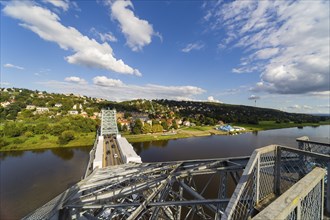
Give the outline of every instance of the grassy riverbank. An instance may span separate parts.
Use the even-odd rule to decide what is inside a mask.
[[[75,134],[75,139],[70,141],[69,143],[61,146],[57,143],[58,141],[58,137],[51,135],[47,134],[39,135],[35,135],[32,137],[14,137],[8,138],[4,137],[4,141],[5,141],[9,144],[0,148],[0,151],[8,151],[31,150],[41,149],[60,148],[66,148],[75,147],[88,146],[92,146],[95,140],[95,134],[96,133],[93,132],[89,133],[79,133]]]
[[[92,146],[95,140],[95,132],[89,133],[75,133],[75,139],[70,141],[67,145],[59,146],[58,141],[58,137],[51,135],[47,134],[41,135],[35,135],[32,137],[21,137],[9,138],[3,137],[4,141],[8,142],[8,145],[1,147],[0,151],[34,150],[36,149],[63,148],[73,147],[88,146]],[[198,137],[214,135],[228,135],[228,132],[219,131],[214,129],[214,126],[197,126],[193,127],[187,127],[176,130],[174,133],[169,132],[164,135],[163,133],[143,134],[134,135],[130,134],[121,134],[131,143],[148,141],[176,139],[194,137]],[[246,132],[276,129],[295,127],[329,125],[330,123],[329,121],[317,123],[304,123],[300,124],[294,123],[277,123],[273,121],[261,121],[258,125],[244,124],[233,124],[233,126],[237,126],[244,127]]]
[[[198,137],[214,135],[228,135],[228,132],[219,131],[214,129],[215,126],[196,126],[194,127],[190,127],[179,129],[174,133],[168,133],[168,135],[163,135],[162,133],[150,134],[143,134],[135,135],[127,134],[123,135],[130,143],[149,141],[162,140],[177,139],[181,138]],[[248,132],[266,130],[286,128],[294,127],[313,126],[325,125],[329,125],[330,123],[329,121],[317,123],[301,123],[303,124],[295,123],[277,123],[274,121],[262,121],[258,125],[244,124],[232,124],[235,126],[244,127],[246,130],[243,132]]]

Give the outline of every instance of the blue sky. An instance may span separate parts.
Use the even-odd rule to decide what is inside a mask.
[[[111,1],[91,1],[44,0],[40,1],[15,1],[1,2],[1,87],[18,87],[64,93],[75,93],[117,101],[141,98],[207,101],[248,105],[271,108],[292,112],[315,113],[329,113],[329,97],[330,93],[329,70],[330,55],[329,18],[330,1]]]

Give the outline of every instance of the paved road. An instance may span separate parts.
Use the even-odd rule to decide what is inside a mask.
[[[120,152],[119,151],[116,140],[113,136],[109,137],[105,137],[104,140],[104,149],[103,166],[110,166],[123,164],[123,163]]]

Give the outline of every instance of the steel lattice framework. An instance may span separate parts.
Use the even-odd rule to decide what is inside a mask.
[[[76,219],[83,216],[87,218],[110,219],[219,219],[228,203],[230,195],[234,189],[247,162],[249,157],[242,157],[240,158],[234,158],[157,163],[127,164],[97,169],[86,178],[74,186],[31,214],[25,219],[47,219],[56,214],[59,218],[70,219]],[[231,184],[232,188],[228,188]]]
[[[101,135],[115,134],[116,135],[118,134],[118,130],[116,116],[116,110],[110,110],[102,109],[101,113],[102,117],[101,124]]]
[[[126,164],[96,169],[84,179],[29,215],[25,219],[154,219],[244,219],[258,219],[258,215],[271,206],[275,202],[282,204],[281,200],[290,201],[282,198],[293,193],[300,197],[299,204],[295,202],[297,197],[289,203],[298,205],[290,209],[283,209],[282,214],[287,219],[295,219],[303,217],[322,220],[324,187],[328,188],[325,168],[329,168],[330,156],[328,155],[275,145],[272,145],[255,150],[251,157],[247,157],[201,160],[156,163]],[[277,216],[273,213],[279,213],[277,206],[273,205],[276,211],[266,216]],[[329,204],[329,190],[326,196],[325,204]],[[306,177],[310,174],[315,175],[314,177]],[[320,167],[318,171],[314,172],[316,167]],[[308,184],[305,179],[309,179]]]

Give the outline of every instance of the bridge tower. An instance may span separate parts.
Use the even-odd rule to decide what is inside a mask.
[[[119,134],[117,125],[116,114],[116,110],[102,109],[101,112],[101,118],[102,116],[101,123],[101,135],[105,135],[112,134],[117,135]]]

